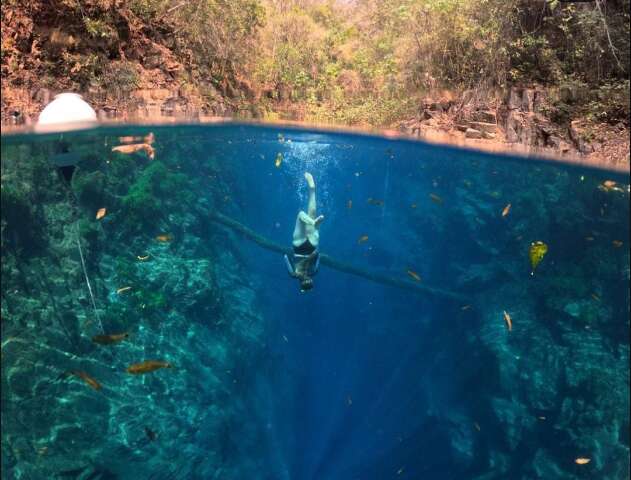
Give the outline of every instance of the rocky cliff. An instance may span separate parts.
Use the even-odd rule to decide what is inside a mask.
[[[583,115],[577,115],[573,118],[567,117],[567,112],[580,96],[588,95],[577,88],[546,88],[540,87],[513,87],[504,91],[486,92],[466,91],[460,94],[447,93],[426,99],[419,107],[418,117],[399,124],[401,130],[410,134],[469,145],[485,149],[509,150],[516,147],[520,150],[533,151],[558,157],[580,157],[586,163],[612,168],[629,170],[629,122],[618,121],[614,124],[596,121]]]

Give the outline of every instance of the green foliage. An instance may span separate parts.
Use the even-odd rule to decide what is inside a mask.
[[[413,115],[417,104],[409,99],[401,99],[395,98],[387,99],[371,97],[348,103],[341,97],[334,102],[312,107],[307,115],[306,120],[318,123],[334,123],[352,125],[388,125],[400,119]]]
[[[135,291],[131,296],[133,303],[139,307],[142,310],[149,312],[163,310],[167,305],[167,298],[165,294],[159,291],[153,291],[146,289],[141,289]]]
[[[167,297],[160,289],[160,285],[152,284],[148,283],[146,278],[138,272],[138,264],[124,257],[119,257],[116,262],[116,279],[119,285],[124,286],[131,286],[132,290],[128,293],[121,294],[121,298],[128,303],[130,311],[137,311],[141,310],[147,313],[163,310],[167,305]]]
[[[142,172],[131,186],[122,200],[122,221],[131,231],[148,230],[155,229],[157,224],[164,216],[166,210],[184,209],[193,198],[185,175],[169,172],[165,164],[159,161],[152,161]]]
[[[87,32],[90,36],[95,38],[104,39],[112,38],[116,36],[116,32],[112,26],[107,23],[103,20],[99,19],[92,19],[88,17],[84,17],[83,20],[84,25]]]
[[[157,193],[160,181],[166,174],[166,168],[163,163],[157,161],[150,164],[130,187],[128,193],[122,198],[123,219],[124,223],[132,230],[141,230],[149,227],[161,217],[162,213],[162,202]]]
[[[139,87],[140,79],[136,66],[131,62],[117,62],[109,65],[111,66],[104,71],[102,75],[96,79],[96,84],[101,87],[120,94],[125,94],[134,89]]]
[[[570,82],[581,82],[590,87],[610,84],[618,86],[628,70],[628,5],[610,6],[604,16],[592,5],[578,5],[553,2],[537,4],[523,0],[398,0],[387,2],[359,0],[348,7],[330,2],[311,2],[267,3],[267,22],[260,33],[261,53],[255,64],[253,75],[265,95],[281,109],[287,101],[301,105],[305,118],[332,122],[382,124],[396,118],[394,112],[403,113],[408,110],[405,104],[388,114],[396,99],[413,99],[441,88],[457,89],[539,83],[558,85]],[[566,121],[586,101],[584,97],[575,102],[562,102],[553,112]],[[609,91],[611,101],[606,110],[619,119],[627,103],[622,95]],[[605,25],[609,28],[613,46],[609,45]]]
[[[128,3],[131,11],[145,22],[150,22],[164,11],[168,6],[170,2],[167,0],[130,0]]]
[[[579,81],[599,94],[570,102],[564,100],[553,111],[561,118],[570,118],[579,108],[588,109],[594,119],[615,122],[628,112],[628,89],[623,82],[628,78],[631,46],[629,42],[630,2],[534,2],[527,0],[357,0],[349,3],[330,0],[188,0],[128,0],[113,8],[110,0],[61,0],[55,3],[41,2],[31,8],[32,27],[21,28],[21,22],[3,23],[2,68],[19,86],[25,82],[20,73],[27,68],[37,72],[37,88],[52,78],[65,89],[106,91],[125,98],[131,90],[146,84],[147,69],[163,71],[157,83],[173,81],[194,91],[210,103],[226,97],[233,108],[246,112],[262,109],[290,112],[302,118],[317,118],[335,121],[381,124],[396,117],[387,113],[398,98],[413,101],[442,89],[489,88],[535,83],[557,86]],[[19,8],[19,2],[5,2],[12,12]],[[405,105],[395,110],[407,112]]]
[[[611,123],[624,122],[628,122],[631,113],[629,109],[630,86],[629,80],[619,83],[607,83],[599,87],[594,93],[593,97],[588,104],[586,110],[589,117],[598,121]]]
[[[176,26],[178,34],[173,38],[175,51],[182,57],[194,60],[189,67],[194,79],[210,80],[216,85],[234,79],[247,63],[254,49],[255,43],[255,32],[264,22],[264,10],[258,0],[195,0],[177,3],[161,13],[168,14],[169,22]]]
[[[121,300],[127,303],[130,311],[141,311],[148,313],[163,311],[167,304],[167,297],[165,293],[160,290],[160,286],[154,283],[148,282],[145,276],[141,275],[138,269],[138,264],[125,257],[118,257],[116,260],[116,280],[120,286],[132,286],[131,290],[121,294]],[[123,310],[120,306],[118,310]]]

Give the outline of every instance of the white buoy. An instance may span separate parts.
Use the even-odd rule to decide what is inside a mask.
[[[48,104],[40,114],[35,127],[35,132],[60,132],[91,127],[97,124],[97,116],[95,110],[77,93],[62,93],[55,96],[54,100]],[[55,151],[49,159],[63,173],[63,168],[70,168],[66,182],[70,182],[74,168],[79,162],[81,158],[81,151],[75,142],[65,142],[60,140]],[[88,276],[77,222],[75,222],[75,238],[81,262],[82,269],[97,323],[102,333],[104,333],[90,281]],[[73,195],[69,187],[68,192]]]
[[[35,129],[38,132],[65,131],[94,126],[97,122],[97,116],[94,110],[79,94],[73,93],[62,93],[55,96],[54,100],[46,106],[39,116]]]

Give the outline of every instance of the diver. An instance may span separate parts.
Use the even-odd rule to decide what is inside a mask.
[[[312,175],[308,171],[304,175],[309,188],[309,195],[307,213],[301,210],[297,215],[295,227],[293,234],[293,257],[291,262],[286,254],[284,257],[289,274],[300,281],[300,287],[302,293],[313,288],[313,276],[317,273],[319,266],[319,253],[318,249],[319,241],[319,227],[324,219],[323,215],[316,216],[316,200],[315,183]]]

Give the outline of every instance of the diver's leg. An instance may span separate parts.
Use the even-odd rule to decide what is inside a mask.
[[[295,247],[299,246],[304,243],[307,238],[305,224],[300,220],[301,215],[299,214],[304,212],[300,212],[297,216],[294,230],[293,235],[293,240],[292,242]]]
[[[305,173],[305,178],[307,182],[309,189],[309,194],[308,207],[307,212],[310,217],[314,219],[316,218],[316,200],[315,183],[312,175],[308,172]]]

